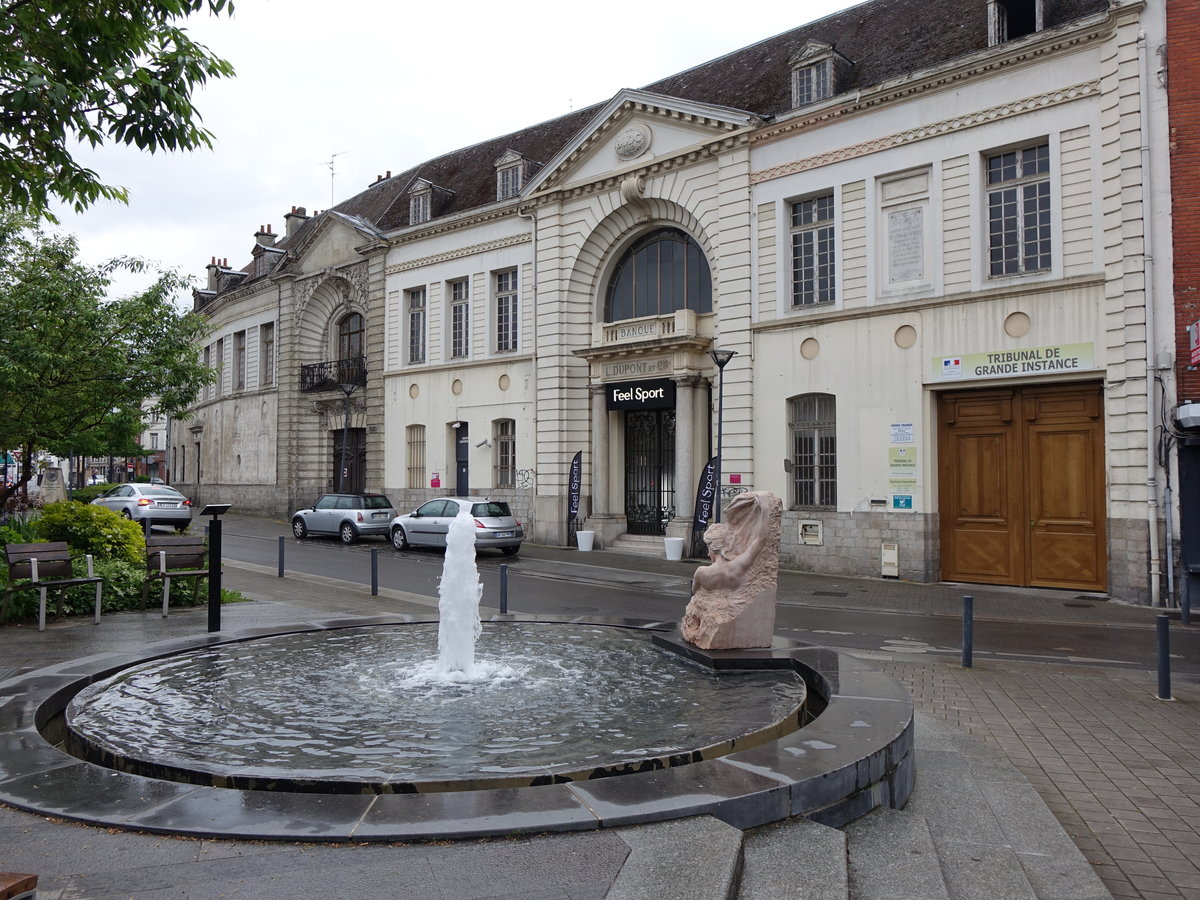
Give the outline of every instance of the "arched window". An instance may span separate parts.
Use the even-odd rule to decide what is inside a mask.
[[[710,313],[712,309],[712,291],[710,270],[702,248],[689,236],[677,228],[660,228],[641,237],[626,251],[617,264],[607,288],[604,321],[611,322],[646,316],[665,315],[681,309],[690,309],[700,313]]]
[[[365,329],[363,315],[356,313],[347,314],[339,323],[338,330],[338,360],[352,359],[365,356],[364,341]]]

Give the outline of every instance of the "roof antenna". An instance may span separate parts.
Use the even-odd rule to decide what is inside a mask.
[[[344,155],[349,151],[339,151],[341,152],[332,153],[329,161],[325,161],[321,164],[328,166],[330,172],[331,182],[331,207],[335,205],[334,190],[335,168],[335,161],[337,156]]]

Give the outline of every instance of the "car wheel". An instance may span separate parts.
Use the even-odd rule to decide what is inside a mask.
[[[394,527],[391,532],[391,542],[394,549],[401,551],[408,550],[410,547],[408,540],[403,528],[399,527]]]
[[[305,522],[300,518],[295,518],[292,522],[292,529],[294,536],[298,539],[302,539],[306,537],[308,532]]]
[[[519,551],[519,547],[503,547],[501,549],[503,554],[507,557],[513,557],[517,555]]]
[[[339,532],[340,538],[343,544],[352,544],[357,540],[358,534],[353,524],[349,522],[343,522],[340,527]]]
[[[132,515],[129,509],[122,509],[121,514],[124,518],[128,520],[132,520]]]

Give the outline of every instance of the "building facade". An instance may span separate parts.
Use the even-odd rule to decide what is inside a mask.
[[[721,495],[767,489],[785,499],[784,563],[817,572],[1065,588],[1154,602],[1163,579],[1163,468],[1154,449],[1175,326],[1154,308],[1170,296],[1171,266],[1150,262],[1170,255],[1165,90],[1152,73],[1165,30],[1162,3],[873,0],[584,110],[429,161],[313,217],[293,208],[281,237],[260,226],[251,263],[237,270],[214,260],[196,302],[215,326],[204,352],[221,376],[187,423],[174,429],[172,472],[206,502],[233,492],[255,510],[280,515],[337,484],[386,491],[401,508],[444,493],[482,493],[510,500],[535,542],[563,543],[582,525],[604,546],[691,536],[698,482],[721,443]],[[568,523],[571,460],[583,458],[581,515]]]

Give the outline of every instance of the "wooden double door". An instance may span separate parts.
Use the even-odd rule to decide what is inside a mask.
[[[1098,384],[993,389],[944,393],[939,398],[938,466],[942,580],[1100,591],[1106,590],[1106,533],[1103,398]]]

